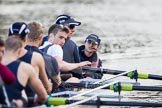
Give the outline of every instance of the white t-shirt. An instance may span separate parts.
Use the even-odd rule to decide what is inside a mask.
[[[54,57],[57,56],[61,57],[62,60],[63,58],[63,51],[61,46],[59,45],[54,44],[48,48],[47,53],[48,54]],[[43,45],[38,48],[41,49],[42,49],[51,44],[53,43],[46,41]]]

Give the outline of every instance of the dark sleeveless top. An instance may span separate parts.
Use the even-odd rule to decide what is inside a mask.
[[[55,58],[47,54],[36,47],[34,46],[30,46],[28,45],[24,48],[31,52],[36,52],[40,53],[43,57],[45,62],[45,67],[48,77],[49,78],[53,76],[54,76],[58,75],[60,71],[59,70],[58,64]]]
[[[23,61],[29,64],[31,64],[32,55],[33,55],[31,52],[27,51],[27,53],[23,56],[18,59],[22,61]],[[29,86],[28,85],[25,87],[25,91],[27,95],[27,97],[34,97],[35,94]]]
[[[31,64],[32,54],[31,52],[27,51],[27,53],[23,56],[19,58],[19,60],[23,61],[27,63]]]
[[[8,85],[6,85],[6,90],[10,101],[13,99],[22,99],[22,97],[21,93],[24,88],[19,82],[17,76],[18,68],[21,62],[22,61],[17,60],[15,61],[14,61],[6,66],[13,72],[13,73],[16,77],[16,79],[12,84]]]

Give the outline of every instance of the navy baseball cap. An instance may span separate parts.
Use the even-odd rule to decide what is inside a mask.
[[[98,36],[94,34],[91,34],[87,36],[86,39],[87,40],[93,40],[97,46],[98,45],[99,45],[101,41],[101,38],[100,40]]]
[[[56,18],[56,22],[54,23],[59,24],[65,24],[78,26],[82,23],[81,22],[74,20],[75,19],[68,15],[60,15]]]
[[[14,35],[25,36],[30,33],[30,29],[29,31],[27,24],[23,22],[16,22],[12,24],[11,23],[9,30],[9,35],[8,33],[9,36]]]

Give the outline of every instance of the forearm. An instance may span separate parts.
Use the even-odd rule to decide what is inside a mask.
[[[52,91],[52,84],[48,79],[47,75],[45,71],[43,71],[45,69],[42,69],[42,72],[41,70],[39,74],[40,79],[42,82],[48,94],[49,93]]]
[[[80,63],[68,63],[63,61],[60,65],[59,63],[59,67],[61,71],[69,71],[73,70],[77,68],[78,68],[82,67],[80,65]]]
[[[34,89],[34,91],[37,95],[36,102],[41,103],[43,104],[48,96],[46,91],[42,84],[42,83],[39,79],[35,78],[36,79],[32,79],[29,83],[30,83],[30,87],[31,87],[33,91]]]

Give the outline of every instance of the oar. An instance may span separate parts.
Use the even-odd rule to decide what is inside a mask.
[[[83,78],[85,79],[80,79],[80,83],[87,84],[99,84],[95,82],[102,82],[102,84],[106,84],[107,83],[112,82],[112,80],[107,80],[107,78],[101,79],[95,79],[87,78]],[[131,84],[136,85],[140,85],[140,83],[139,82],[125,81],[121,81],[121,83]],[[103,82],[103,80],[104,80],[104,81]],[[106,80],[106,81],[105,82],[105,80]],[[65,83],[65,85],[66,85],[66,84]],[[69,84],[69,86],[70,86],[70,85]]]
[[[115,81],[111,82],[107,84],[103,85],[93,89],[86,91],[74,96],[67,98],[62,98],[56,97],[58,98],[52,97],[47,98],[45,104],[48,105],[65,105],[67,100],[69,101],[77,98],[86,94],[96,91],[109,86],[115,83],[120,82],[118,81]]]
[[[105,105],[110,106],[136,106],[151,107],[162,107],[162,103],[152,102],[144,102],[130,101],[121,101],[123,102],[115,101],[110,101],[102,100],[96,101],[98,100],[94,101],[96,100],[90,100],[92,101],[88,101],[81,104],[84,105],[98,105],[96,106],[102,105],[107,106]],[[77,100],[73,100],[71,101],[67,101],[68,104],[71,103],[79,101]]]
[[[92,89],[88,91],[86,91],[75,96],[69,98],[68,100],[70,100],[74,98],[76,98],[85,94],[87,94],[100,89],[107,87],[112,84],[117,83],[115,82],[120,82],[118,81],[114,81],[112,82],[111,82],[107,84],[105,84],[94,89]],[[107,80],[113,79],[123,75],[124,74],[128,73],[128,70],[127,72],[121,73],[115,76],[108,78]],[[119,94],[120,94],[120,93],[119,92]]]
[[[162,91],[162,87],[150,86],[134,86],[131,84],[121,84],[116,81],[117,82],[113,82],[102,86],[97,84],[84,85],[79,83],[80,88],[81,87],[85,87],[86,85],[86,88],[90,87],[91,89],[91,90],[84,92],[69,98],[52,97],[48,99],[47,103],[50,105],[64,105],[68,104],[75,101],[73,100],[80,96],[83,96],[84,95],[100,89],[110,89],[115,91],[118,92],[121,90],[128,91],[136,90],[155,91]],[[133,102],[135,103],[131,103],[135,106],[151,106],[153,107],[162,105],[162,103],[156,103],[158,104],[152,103],[143,103],[137,102],[139,103]],[[120,102],[122,103],[118,102],[117,103],[115,102],[114,104],[110,104],[110,103],[106,101],[105,100],[103,105],[112,105],[116,106],[117,105],[126,106],[128,105],[129,107],[129,103],[125,102],[126,103]],[[81,100],[81,101],[81,103],[80,102],[79,100],[78,104],[79,102],[80,104],[93,105],[91,104],[86,102]],[[78,85],[77,83],[73,83],[73,85],[71,82],[72,85],[77,87]],[[94,96],[92,96],[89,98],[87,99],[92,99],[90,98]],[[86,103],[82,103],[82,102],[84,102]],[[74,104],[75,106],[76,104],[76,103]],[[97,94],[96,96],[98,96]],[[96,103],[92,103],[94,104]]]
[[[51,96],[53,97],[57,97],[55,96],[59,97],[58,96],[60,97],[61,96],[66,96],[70,97],[68,96],[73,96],[81,93],[81,91],[62,91],[64,92],[52,93]],[[112,95],[106,94],[102,94],[98,95],[98,97],[103,98],[123,98],[123,96]],[[96,94],[94,93],[89,93],[82,96],[88,97],[90,97]]]
[[[114,92],[127,91],[131,91],[135,90],[140,91],[162,91],[162,87],[158,86],[138,86],[131,84],[122,83],[118,82],[119,83],[115,83],[109,86],[102,88],[103,89],[108,89],[116,91]],[[72,86],[70,87],[78,88],[82,88],[93,89],[99,86],[101,86],[101,84],[90,84],[76,83],[68,83],[67,84]]]
[[[131,71],[127,74],[123,75],[129,77],[132,79],[139,79],[137,78],[142,79],[149,79],[162,80],[162,76],[158,75],[155,75],[142,72],[137,72],[137,70],[132,70],[134,71]],[[87,66],[83,66],[82,69],[84,71],[92,72],[96,72],[97,74],[97,72],[106,74],[110,74],[115,75],[125,72],[126,71],[118,70],[106,69],[102,68],[98,68]]]
[[[129,73],[129,71],[124,71],[126,72],[123,72],[114,76],[109,78],[103,79],[100,80],[95,82],[94,84],[97,84],[102,83],[109,80],[114,79],[120,76],[122,76]]]
[[[120,82],[118,81],[115,81],[111,82],[107,84],[103,85],[93,89],[86,91],[74,96],[68,98],[68,100],[71,100],[86,94],[96,91],[109,86],[115,83]]]
[[[49,98],[48,103],[52,105],[65,105],[75,103],[75,104],[73,105],[78,105],[78,104],[85,105],[97,105],[97,106],[101,105],[116,106],[136,106],[151,107],[162,107],[162,103],[154,102],[145,102],[129,101],[119,101],[121,102],[117,101],[108,101],[99,99],[97,100],[91,100],[92,99],[96,97],[98,95],[94,95],[94,96],[87,98],[89,99],[79,100],[73,99],[69,100],[65,98],[57,97]],[[86,101],[89,100],[90,100],[92,101]],[[65,107],[63,106],[62,106],[63,108]],[[74,102],[77,102],[77,104],[76,103]]]

